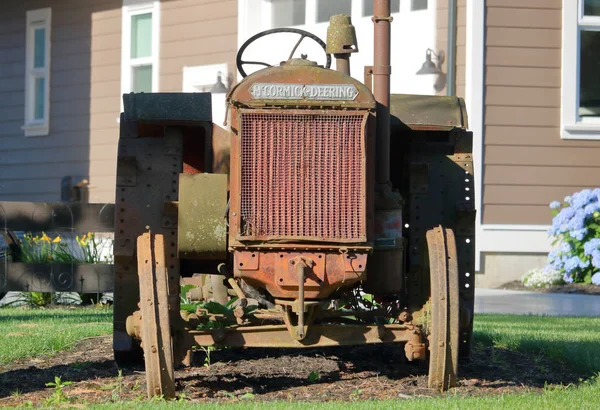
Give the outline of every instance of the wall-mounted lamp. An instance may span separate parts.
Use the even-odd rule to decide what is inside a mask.
[[[229,87],[224,84],[222,80],[222,74],[219,70],[217,73],[217,80],[215,84],[211,87],[210,92],[216,94],[223,94],[228,92],[229,91]]]
[[[421,68],[421,69],[416,72],[417,75],[435,74],[438,75],[443,74],[441,67],[445,59],[445,55],[444,51],[440,51],[436,54],[432,49],[426,49],[426,59]],[[432,56],[437,60],[437,64],[432,61]]]

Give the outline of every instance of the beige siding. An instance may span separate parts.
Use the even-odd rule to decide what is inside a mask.
[[[90,201],[95,202],[113,201],[116,163],[116,145],[118,137],[118,119],[120,108],[121,0],[33,0],[25,2],[13,2],[0,13],[0,119],[0,200],[55,201],[60,199],[60,181],[65,176],[87,178],[90,183]],[[24,122],[25,48],[26,11],[45,7],[52,8],[50,96],[50,132],[48,136],[26,138],[21,128]]]
[[[561,77],[561,0],[486,0],[486,57],[484,162],[483,223],[494,224],[549,224],[551,219],[548,204],[580,189],[600,186],[600,141],[568,141],[560,139]]]
[[[456,95],[464,98],[465,93],[466,75],[466,4],[467,0],[457,0],[457,7],[456,14],[457,20],[456,43],[456,68],[455,66]],[[444,0],[438,0],[436,12],[436,50],[440,50],[447,51],[448,27],[448,1]],[[447,62],[444,62],[443,71],[447,73]],[[446,88],[438,93],[445,96]]]
[[[213,0],[172,0],[161,4],[160,74],[159,89],[164,92],[182,92],[183,66],[196,66],[226,63],[232,76],[235,78],[236,69],[234,64],[237,48],[237,0],[231,0],[217,1]]]

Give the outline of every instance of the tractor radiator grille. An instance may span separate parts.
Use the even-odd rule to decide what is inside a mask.
[[[297,113],[243,113],[241,123],[241,234],[247,239],[289,239],[336,242],[357,242],[366,240],[365,215],[365,177],[363,127],[364,114],[336,115],[325,115]]]

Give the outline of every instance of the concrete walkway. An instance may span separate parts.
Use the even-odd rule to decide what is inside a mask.
[[[528,292],[505,290],[477,288],[475,292],[475,313],[492,313],[545,315],[550,316],[600,316],[600,295],[584,295]]]

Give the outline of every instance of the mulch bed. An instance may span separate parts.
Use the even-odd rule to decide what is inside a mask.
[[[516,280],[511,282],[505,283],[497,289],[514,290],[547,293],[558,293],[577,294],[596,295],[600,295],[600,287],[592,284],[582,284],[578,283],[559,285],[551,286],[547,288],[531,288],[525,287],[521,281]]]
[[[406,363],[401,345],[371,345],[367,346],[299,350],[287,349],[254,349],[238,350],[230,349],[212,352],[210,366],[204,366],[205,354],[199,351],[195,356],[194,367],[176,370],[177,390],[189,400],[207,402],[230,402],[240,400],[267,401],[277,400],[310,401],[385,399],[408,399],[416,397],[433,397],[445,394],[470,395],[501,394],[509,392],[543,391],[545,384],[576,383],[581,375],[576,374],[568,368],[549,361],[537,355],[528,355],[482,345],[475,345],[471,362],[461,363],[458,386],[447,393],[441,393],[427,388],[427,368],[421,363]],[[0,407],[31,401],[34,405],[44,403],[54,390],[45,386],[57,376],[74,383],[64,388],[64,393],[76,403],[97,403],[145,398],[146,392],[143,367],[123,370],[122,377],[118,378],[118,370],[112,359],[111,336],[86,339],[69,351],[38,359],[21,360],[0,368]]]

